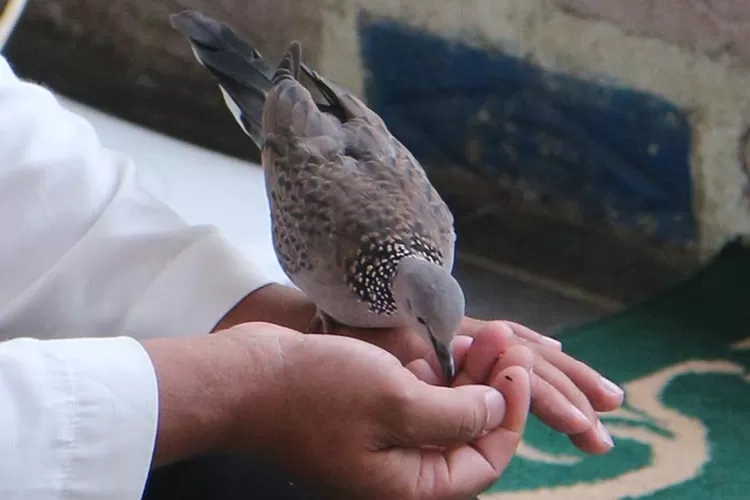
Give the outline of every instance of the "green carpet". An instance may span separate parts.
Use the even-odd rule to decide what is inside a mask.
[[[564,332],[561,337],[565,351],[583,360],[626,388],[627,398],[623,409],[602,416],[616,443],[615,448],[606,456],[587,456],[578,452],[567,439],[548,430],[535,419],[531,419],[521,448],[501,480],[480,498],[487,500],[544,500],[551,499],[600,500],[632,499],[737,500],[750,498],[750,361],[750,250],[737,242],[727,245],[715,259],[691,279],[661,295],[617,315],[589,325]]]

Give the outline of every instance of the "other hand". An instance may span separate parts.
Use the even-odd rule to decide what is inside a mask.
[[[573,444],[584,452],[595,454],[607,453],[614,446],[611,437],[599,419],[597,413],[615,410],[622,405],[624,398],[623,391],[592,368],[563,352],[559,341],[542,335],[522,325],[506,321],[482,321],[466,317],[458,335],[475,338],[481,334],[483,344],[489,342],[500,345],[500,355],[514,346],[524,345],[535,351],[535,359],[531,381],[531,412],[544,423],[557,431],[568,435]],[[436,362],[431,348],[418,335],[398,329],[387,330],[375,329],[352,329],[346,328],[336,333],[367,341],[391,352],[403,363],[407,364],[418,358],[425,358],[436,368]],[[480,345],[476,352],[482,351]]]

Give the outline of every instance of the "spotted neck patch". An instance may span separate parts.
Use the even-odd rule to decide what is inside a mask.
[[[441,266],[443,259],[442,251],[421,235],[416,234],[409,240],[396,237],[382,238],[375,234],[364,236],[361,241],[361,246],[356,256],[348,266],[347,282],[350,287],[357,295],[360,302],[365,303],[371,311],[377,314],[390,316],[397,313],[397,306],[392,293],[391,285],[399,262],[403,259],[409,257],[420,257]]]

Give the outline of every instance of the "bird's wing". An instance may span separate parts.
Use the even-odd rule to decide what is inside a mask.
[[[391,134],[381,117],[350,92],[302,64],[301,69],[314,83],[318,91],[325,96],[335,110],[334,114],[342,121],[344,131],[344,154],[355,159],[360,173],[364,173],[361,178],[363,184],[357,187],[362,189],[373,184],[382,188],[381,193],[391,193],[380,204],[393,205],[393,194],[399,192],[407,194],[397,204],[410,220],[398,221],[392,219],[388,221],[409,231],[422,232],[425,236],[433,240],[443,253],[444,264],[451,270],[453,263],[453,254],[455,241],[454,220],[450,211],[430,182],[422,166],[407,148]],[[421,221],[423,227],[413,227]]]
[[[265,144],[264,151],[264,166],[268,164],[269,188],[280,203],[285,200],[288,206],[283,210],[297,211],[290,206],[301,202],[306,210],[316,215],[310,217],[297,213],[296,218],[297,231],[309,231],[306,242],[315,248],[316,256],[325,249],[332,250],[329,235],[320,236],[319,220],[329,221],[325,228],[337,242],[338,263],[360,247],[363,236],[400,238],[409,245],[416,234],[440,251],[444,265],[452,266],[454,239],[452,214],[428,179],[423,168],[406,147],[391,135],[381,118],[357,98],[334,83],[307,69],[300,61],[299,48],[292,45],[280,64],[267,98],[264,117]],[[306,74],[329,103],[333,113],[323,111],[306,87],[299,82],[300,74]]]
[[[389,221],[407,230],[420,232],[434,241],[443,254],[443,264],[452,270],[455,239],[454,220],[450,211],[430,182],[422,166],[407,148],[391,134],[381,117],[350,92],[302,64],[301,70],[310,77],[319,92],[324,95],[336,110],[334,114],[342,121],[344,131],[344,154],[355,159],[360,171],[364,171],[363,182],[372,185],[372,180],[383,188],[383,193],[390,193],[381,203],[394,204],[393,193],[400,192],[407,194],[397,203],[410,221]],[[423,227],[413,227],[421,221]]]
[[[279,64],[273,77],[264,108],[263,128],[267,149],[271,149],[271,158],[275,158],[284,149],[306,141],[310,143],[310,147],[320,150],[321,154],[331,155],[340,147],[341,131],[341,122],[332,114],[321,111],[319,103],[315,101],[311,93],[299,80],[301,68],[301,50],[298,42],[292,42]]]
[[[430,244],[440,250],[443,266],[452,270],[455,239],[453,215],[430,181],[424,169],[408,149],[385,129],[366,123],[353,120],[343,125],[348,132],[347,153],[357,160],[360,171],[366,171],[363,181],[375,187],[376,205],[389,215],[386,219],[391,226],[405,237],[409,235],[420,235],[423,239],[422,243],[413,243],[419,250],[429,253],[434,249],[426,248],[418,248],[420,244]],[[362,184],[360,189],[367,189]]]

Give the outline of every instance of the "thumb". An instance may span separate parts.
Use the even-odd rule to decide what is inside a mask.
[[[415,381],[415,387],[409,396],[392,415],[396,416],[392,431],[396,441],[394,445],[405,447],[417,447],[426,446],[451,447],[468,443],[499,426],[504,419],[506,408],[505,400],[502,394],[493,388],[479,385],[467,385],[453,388],[433,386],[420,381]]]

